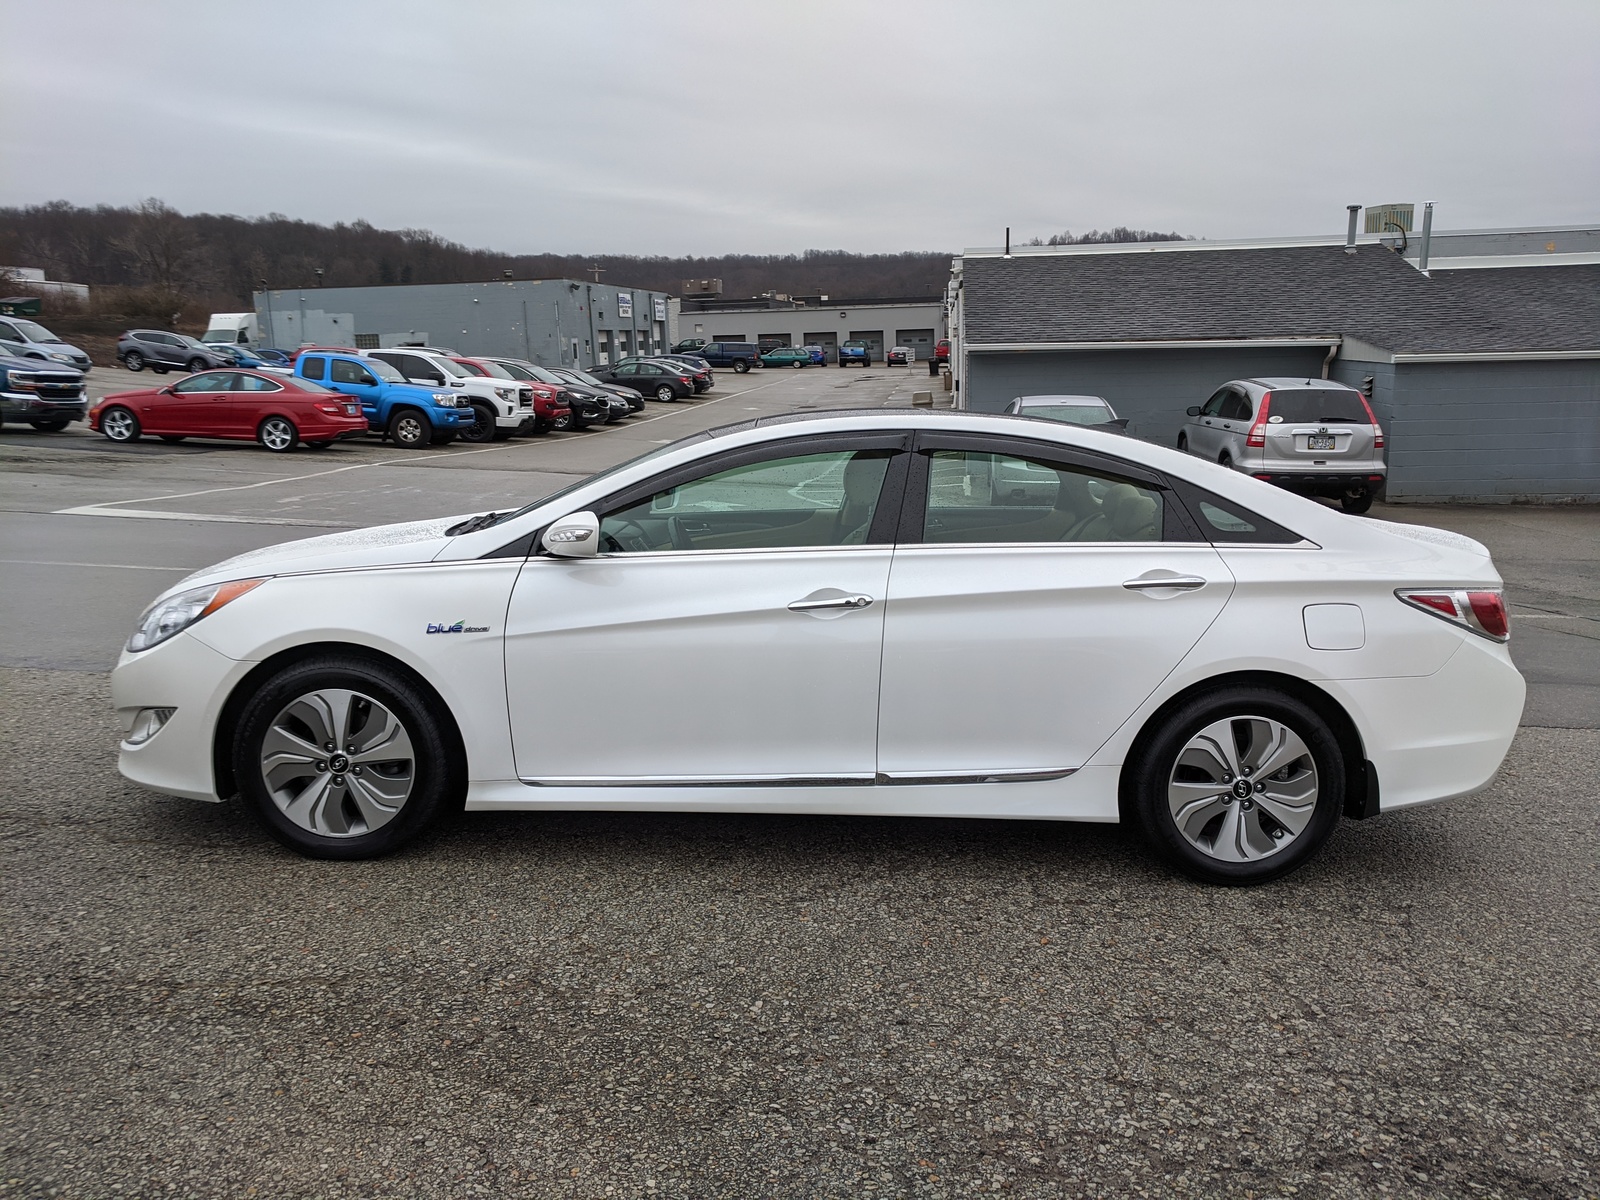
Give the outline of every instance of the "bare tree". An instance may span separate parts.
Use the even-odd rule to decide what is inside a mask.
[[[208,283],[209,263],[206,248],[197,236],[189,220],[158,198],[148,198],[134,212],[129,229],[114,244],[132,263],[142,283],[175,296]]]

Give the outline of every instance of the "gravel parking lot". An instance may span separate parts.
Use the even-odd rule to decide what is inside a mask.
[[[915,370],[722,373],[716,391],[604,431],[410,455],[373,443],[287,456],[222,444],[111,446],[84,433],[0,432],[0,868],[5,881],[5,1046],[0,1062],[0,1196],[917,1197],[1111,1195],[1570,1197],[1600,1195],[1600,878],[1600,515],[1593,510],[1383,509],[1379,516],[1455,527],[1492,545],[1516,606],[1514,649],[1533,685],[1524,727],[1500,778],[1478,797],[1341,827],[1320,860],[1284,882],[1247,892],[1203,888],[1164,872],[1118,829],[1041,823],[646,814],[473,814],[397,858],[349,864],[301,861],[265,837],[237,804],[210,806],[156,797],[119,779],[105,672],[144,602],[185,571],[243,549],[337,528],[508,505],[687,432],[765,412],[906,401],[928,378]],[[618,699],[615,736],[651,716]]]

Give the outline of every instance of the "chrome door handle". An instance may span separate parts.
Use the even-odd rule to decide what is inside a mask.
[[[1195,590],[1205,586],[1208,580],[1192,576],[1149,577],[1142,577],[1126,581],[1122,585],[1125,589],[1138,591],[1163,589],[1186,590]]]
[[[832,609],[860,609],[870,606],[873,602],[873,598],[863,594],[815,599],[803,599],[792,602],[787,606],[791,611],[802,612]]]

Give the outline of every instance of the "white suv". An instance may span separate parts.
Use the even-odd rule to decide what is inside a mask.
[[[1274,377],[1232,381],[1217,390],[1205,404],[1187,409],[1188,420],[1177,438],[1177,448],[1302,494],[1337,498],[1345,512],[1365,513],[1386,480],[1383,433],[1363,392],[1331,380]]]
[[[477,415],[474,425],[461,434],[462,440],[470,442],[501,440],[533,428],[535,418],[533,389],[515,381],[496,379],[473,373],[444,355],[410,348],[363,350],[364,356],[387,362],[401,372],[409,382],[433,386],[443,386],[468,398]]]

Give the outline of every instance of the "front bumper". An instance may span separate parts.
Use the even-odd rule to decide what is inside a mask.
[[[0,392],[0,417],[10,420],[20,420],[24,421],[57,419],[82,420],[86,418],[88,409],[87,397],[80,397],[74,400],[42,397],[32,392]]]

